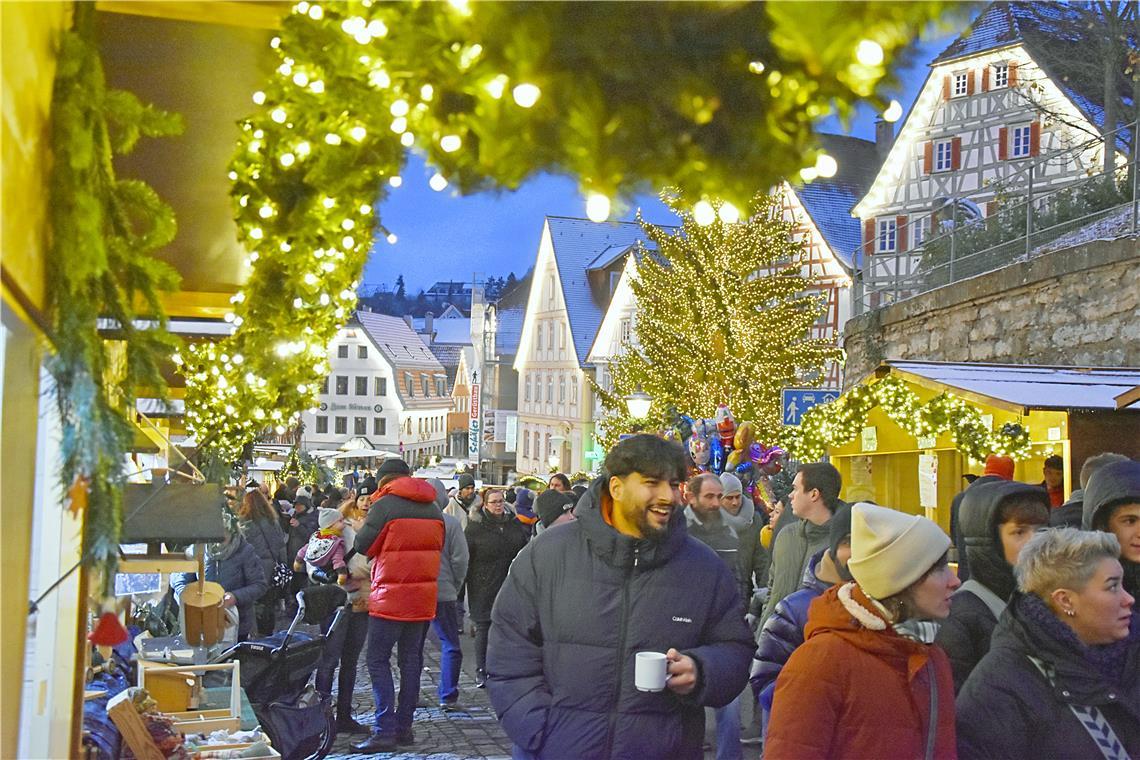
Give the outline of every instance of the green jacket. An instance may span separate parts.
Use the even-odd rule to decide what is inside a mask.
[[[772,553],[769,587],[769,594],[760,623],[761,628],[781,600],[798,589],[808,562],[814,554],[829,547],[829,522],[821,525],[816,525],[805,520],[801,520],[780,530],[776,537]]]

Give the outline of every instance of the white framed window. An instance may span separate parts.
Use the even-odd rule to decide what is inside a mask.
[[[316,433],[321,434],[327,434],[329,428],[327,416],[316,416]]]
[[[536,351],[543,351],[543,341],[544,331],[543,322],[538,322],[536,332]]]
[[[404,384],[409,397],[415,397],[415,388],[412,373],[408,372],[404,372]]]
[[[1008,87],[1009,83],[1009,65],[1005,63],[994,64],[991,68],[991,89],[1002,88]]]
[[[382,436],[386,435],[386,418],[380,417],[375,417],[373,420],[373,435],[378,436]]]
[[[566,379],[564,375],[560,373],[559,378],[559,386],[558,399],[560,404],[564,404],[566,400]]]
[[[570,383],[570,395],[569,404],[571,409],[575,409],[577,407],[579,394],[579,385],[577,376],[572,376]]]
[[[335,391],[336,395],[348,395],[348,376],[341,376],[337,375],[335,379]]]
[[[929,216],[914,220],[909,224],[911,237],[911,248],[920,248],[927,238],[930,220]]]
[[[436,395],[442,397],[446,395],[446,379],[442,378],[435,378],[436,390]]]
[[[343,435],[347,434],[347,417],[343,416],[338,416],[334,418],[334,423],[335,434],[339,435]]]
[[[942,140],[935,142],[934,149],[934,164],[933,168],[935,172],[951,171],[953,164],[953,140]]]
[[[1031,124],[1025,124],[1013,127],[1010,131],[1010,157],[1015,158],[1029,157],[1031,153]]]
[[[349,346],[346,344],[342,344],[337,346],[337,352],[338,358],[348,358],[349,350]]]
[[[368,379],[366,376],[358,376],[354,378],[355,391],[354,395],[361,396],[367,395]]]
[[[554,383],[553,374],[547,374],[546,402],[549,404],[553,403],[554,387]]]
[[[965,71],[954,73],[952,77],[952,89],[951,93],[952,97],[962,97],[968,95],[968,81],[969,73]]]
[[[360,345],[358,348],[358,359],[368,359],[368,348],[364,345]]]
[[[548,321],[546,326],[547,332],[547,344],[550,351],[553,351],[555,347],[554,344],[554,327],[552,321]]]
[[[528,403],[532,401],[532,377],[530,372],[525,372],[524,401]]]
[[[367,418],[363,417],[354,417],[354,435],[362,436],[367,434]]]
[[[533,454],[536,459],[541,459],[542,455],[540,445],[540,433],[536,430],[533,435],[534,440],[533,449]]]
[[[375,396],[386,396],[386,378],[378,377],[375,380]]]
[[[622,346],[626,345],[630,342],[631,328],[631,318],[625,318],[619,321],[619,341]]]
[[[426,397],[430,395],[430,386],[429,379],[425,374],[420,376],[421,383],[421,387],[423,396]]]
[[[559,349],[565,349],[566,337],[566,333],[565,324],[560,321],[558,325],[559,345]]]
[[[323,380],[321,386],[320,393],[327,395],[329,391],[329,379],[327,375]]]
[[[555,279],[553,274],[549,274],[547,282],[547,300],[550,306],[554,306],[554,281]]]
[[[522,434],[523,450],[522,454],[524,459],[530,458],[530,437],[529,433],[524,429]]]
[[[896,250],[897,227],[895,218],[889,219],[881,219],[877,221],[877,226],[876,253],[893,252]]]

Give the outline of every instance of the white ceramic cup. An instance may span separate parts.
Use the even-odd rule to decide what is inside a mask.
[[[665,654],[657,652],[646,651],[635,653],[635,686],[639,691],[648,692],[658,692],[664,689],[668,679],[667,670],[668,663]]]

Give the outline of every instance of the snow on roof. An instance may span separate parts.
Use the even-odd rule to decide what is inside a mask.
[[[470,319],[447,319],[434,321],[432,329],[435,333],[434,344],[446,344],[467,345],[471,344],[470,327]]]
[[[377,348],[396,369],[423,369],[443,372],[443,367],[424,344],[420,338],[402,318],[358,310],[355,314],[355,320],[363,328]]]
[[[546,216],[570,326],[571,334],[579,363],[584,364],[604,315],[606,303],[599,303],[587,279],[587,269],[600,253],[615,247],[623,250],[646,238],[639,224],[631,222],[609,222],[597,223],[584,219]]]
[[[497,310],[497,327],[495,341],[496,351],[500,357],[514,356],[517,352],[521,337],[526,310],[524,306],[516,306],[509,308]]]
[[[884,362],[893,371],[916,376],[951,389],[957,389],[1029,409],[1117,409],[1116,397],[1140,384],[1140,367],[1106,368],[1092,368],[970,363],[892,361]]]

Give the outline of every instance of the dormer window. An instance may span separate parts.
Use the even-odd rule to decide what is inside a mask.
[[[969,72],[965,71],[953,74],[952,79],[952,97],[963,97],[969,95]]]
[[[1006,62],[992,65],[991,82],[991,88],[1005,88],[1009,86],[1009,66]]]

